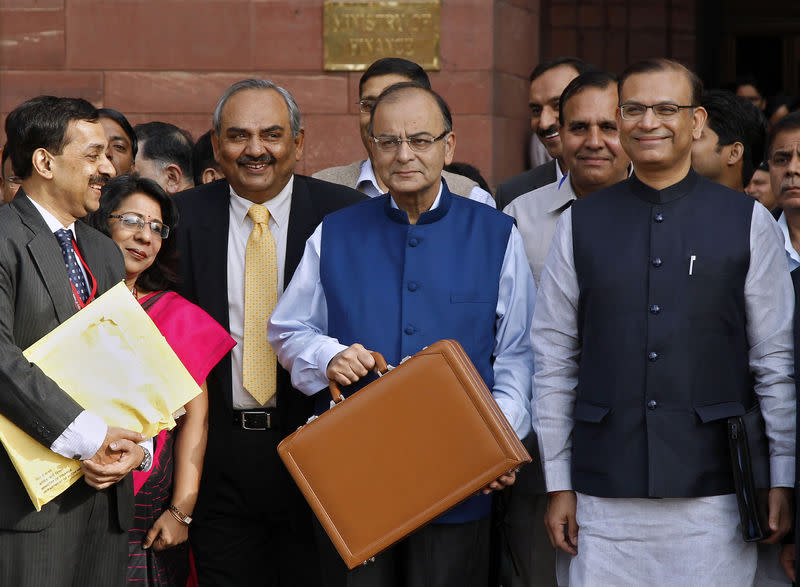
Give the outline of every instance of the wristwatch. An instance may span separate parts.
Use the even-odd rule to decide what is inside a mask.
[[[150,452],[143,446],[139,445],[143,449],[144,457],[141,462],[134,470],[139,471],[147,471],[151,468],[152,464],[152,456]]]

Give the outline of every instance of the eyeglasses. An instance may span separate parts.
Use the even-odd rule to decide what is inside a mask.
[[[387,152],[397,151],[402,143],[407,143],[412,151],[419,152],[423,152],[429,150],[434,143],[442,139],[450,133],[450,131],[445,131],[437,137],[432,137],[429,135],[416,136],[404,139],[396,136],[381,136],[377,137],[373,136],[372,139],[376,146],[380,151]]]
[[[150,230],[154,236],[164,239],[168,237],[170,231],[170,227],[157,220],[146,221],[143,217],[135,213],[122,213],[124,214],[109,215],[109,218],[115,218],[119,220],[123,228],[136,232],[144,230],[145,226],[149,226]]]
[[[377,100],[375,99],[362,99],[357,102],[359,109],[360,113],[370,114],[374,108]]]
[[[626,103],[619,107],[623,119],[631,121],[640,120],[645,114],[648,109],[652,109],[654,116],[660,120],[668,120],[676,116],[681,109],[686,109],[695,108],[695,105],[678,105],[670,103],[663,103],[652,105],[647,105],[635,103]]]

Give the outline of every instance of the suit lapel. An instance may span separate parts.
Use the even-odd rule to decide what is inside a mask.
[[[56,239],[49,229],[41,215],[27,197],[16,197],[11,203],[18,212],[22,221],[33,234],[33,238],[27,243],[27,248],[51,299],[59,322],[63,322],[76,312],[74,300],[61,249]],[[25,196],[24,192],[20,191],[19,195]]]
[[[302,257],[306,241],[313,232],[321,220],[316,213],[312,204],[310,192],[305,178],[295,174],[289,219],[284,274],[284,289],[287,287]]]
[[[557,169],[558,163],[556,159],[552,159],[552,164],[550,168],[551,173],[550,176],[553,180],[548,183],[552,183],[558,180],[558,173]]]
[[[85,225],[82,221],[75,222],[77,236],[78,246],[83,259],[94,277],[97,281],[97,295],[99,296],[110,288],[115,283],[108,283],[111,279],[108,275],[107,267],[109,263],[109,258],[105,255],[102,241],[108,237]]]
[[[227,260],[229,217],[229,184],[224,181],[219,183],[219,189],[214,196],[204,203],[208,208],[200,225],[200,230],[195,230],[192,236],[191,250],[204,253],[204,259],[194,261],[198,274],[196,282],[198,299],[205,299],[205,303],[201,304],[217,322],[229,331],[227,271]]]

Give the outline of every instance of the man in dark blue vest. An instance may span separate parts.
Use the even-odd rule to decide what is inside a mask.
[[[387,182],[389,193],[327,216],[306,244],[304,256],[287,291],[272,313],[268,335],[282,365],[290,371],[294,385],[309,395],[325,389],[330,378],[352,393],[371,379],[366,377],[375,364],[369,351],[379,351],[391,365],[442,338],[458,339],[477,368],[510,423],[521,438],[528,433],[532,362],[529,334],[535,291],[521,239],[510,217],[483,204],[452,195],[440,172],[452,159],[455,141],[449,108],[438,94],[410,82],[391,86],[380,95],[373,110],[369,129],[376,168]],[[514,483],[513,472],[490,484],[481,495],[466,501],[377,557],[375,562],[348,573],[321,531],[328,585],[401,586],[433,585],[445,587],[484,586],[488,580],[490,491]],[[330,395],[318,394],[317,414],[328,408]]]
[[[756,568],[756,548],[742,541],[725,425],[726,419],[760,404],[770,444],[769,542],[777,542],[790,529],[790,495],[794,481],[795,393],[792,377],[792,330],[793,296],[780,232],[765,208],[743,194],[704,179],[691,169],[692,140],[701,134],[707,113],[698,105],[703,86],[695,75],[677,62],[661,59],[632,64],[620,77],[618,121],[622,146],[631,157],[635,173],[630,179],[582,198],[561,216],[543,272],[533,328],[536,367],[533,421],[539,437],[549,498],[546,522],[553,544],[574,555],[570,568],[570,584],[751,584]]]

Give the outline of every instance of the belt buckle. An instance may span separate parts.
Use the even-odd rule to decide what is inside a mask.
[[[251,411],[242,411],[240,414],[242,430],[262,430],[271,429],[271,412]],[[259,426],[249,426],[247,422],[247,416],[256,416],[258,415],[264,416],[265,421],[265,425]]]

